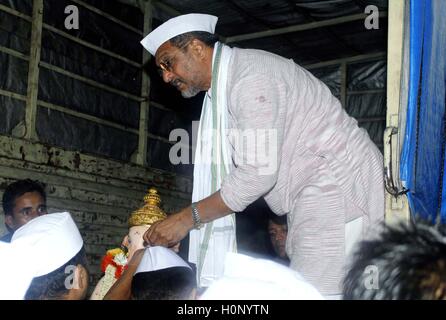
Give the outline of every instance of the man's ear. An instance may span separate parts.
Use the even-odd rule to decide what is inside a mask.
[[[191,42],[191,50],[192,52],[197,58],[202,59],[205,57],[205,44],[201,41],[197,39],[193,39]]]
[[[5,223],[9,229],[13,230],[15,229],[15,225],[13,216],[11,215],[5,215]]]

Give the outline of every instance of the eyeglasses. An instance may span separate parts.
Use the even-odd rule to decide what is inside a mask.
[[[158,71],[161,77],[163,76],[163,72],[172,72],[173,70],[173,65],[176,57],[179,52],[188,46],[190,42],[188,42],[179,48],[179,51],[173,55],[173,56],[165,58],[164,60],[159,63],[159,66]]]

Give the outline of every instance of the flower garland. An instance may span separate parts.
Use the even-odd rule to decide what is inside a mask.
[[[114,276],[117,280],[127,268],[127,257],[125,252],[120,248],[116,248],[114,249],[108,250],[101,263],[101,271],[105,273],[106,271],[108,266],[112,266],[116,269],[115,270]]]

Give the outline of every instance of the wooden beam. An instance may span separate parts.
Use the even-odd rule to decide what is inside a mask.
[[[59,73],[71,78],[88,84],[92,86],[121,96],[134,101],[141,102],[143,98],[118,89],[113,88],[109,86],[82,76],[76,74],[65,70],[59,67],[49,64],[45,62],[40,62],[40,66],[52,71]]]
[[[387,119],[383,116],[381,117],[377,117],[361,118],[357,118],[358,123],[371,122],[383,122]]]
[[[125,97],[132,100],[140,102],[146,99],[138,96],[131,95],[130,93],[113,88],[96,81],[73,73],[65,70],[59,67],[49,64],[45,62],[40,62],[40,66],[53,71],[63,74],[68,77],[87,83],[93,86]],[[26,55],[12,49],[0,46],[0,51],[23,60],[29,61],[29,56]],[[149,101],[150,105],[164,111],[170,112],[174,112],[174,111],[159,103],[154,101]]]
[[[135,162],[139,165],[146,166],[148,163],[147,159],[148,145],[148,134],[149,110],[150,106],[149,102],[150,96],[150,85],[151,85],[149,76],[147,72],[144,68],[150,63],[151,57],[150,53],[142,47],[141,49],[143,53],[142,70],[141,69],[142,74],[141,95],[143,99],[140,105],[139,133],[138,146]],[[152,24],[153,10],[152,1],[148,0],[145,4],[144,11],[144,27],[143,34],[148,34],[152,29]]]
[[[353,56],[354,57],[343,58],[332,60],[317,63],[313,64],[305,65],[303,67],[308,70],[320,68],[345,63],[349,64],[350,63],[359,62],[369,60],[373,60],[387,57],[385,52],[379,52],[377,53],[368,54]]]
[[[405,132],[400,132],[401,128],[399,112],[401,100],[401,90],[402,78],[404,67],[404,49],[405,27],[405,21],[410,18],[409,1],[401,0],[389,1],[389,18],[388,45],[387,92],[387,104],[386,129],[384,135],[384,156],[385,180],[387,185],[401,188],[401,183],[399,173],[399,166],[401,146]],[[385,209],[386,211],[385,220],[387,224],[391,224],[398,223],[402,220],[408,222],[410,218],[408,202],[406,195],[395,196],[386,191],[385,196]],[[410,31],[406,25],[406,32]]]
[[[0,95],[3,96],[26,102],[27,101],[26,96],[25,96],[19,94],[4,90],[0,89]]]
[[[43,0],[33,0],[33,10],[32,23],[30,55],[27,85],[27,96],[25,120],[25,126],[26,130],[25,135],[25,139],[35,140],[39,140],[36,131],[37,97],[38,93],[39,67],[41,48],[42,35],[43,13]]]
[[[79,0],[71,0],[72,2],[84,7],[93,12],[104,17],[117,24],[123,27],[140,35],[143,35],[142,31],[128,24],[109,14],[95,7],[90,5],[83,1]]]
[[[361,13],[362,14],[357,14],[346,16],[330,19],[304,24],[295,25],[276,29],[268,30],[246,34],[228,37],[225,39],[226,43],[231,43],[262,38],[267,37],[275,36],[295,32],[308,30],[336,25],[360,20],[365,20],[368,15]],[[379,15],[380,18],[387,17],[387,12],[380,12]]]
[[[131,128],[129,128],[123,125],[94,116],[76,111],[71,109],[53,104],[43,101],[39,100],[37,104],[42,107],[60,112],[71,115],[75,117],[87,120],[96,123],[117,129],[134,134],[138,134],[138,130]]]
[[[71,35],[52,26],[44,23],[43,26],[46,29],[50,31],[66,38],[72,41],[99,52],[122,61],[137,68],[142,68],[141,64],[138,63],[120,55],[92,44],[86,41],[80,39]]]
[[[27,61],[29,61],[29,56],[28,56],[24,54],[14,50],[6,47],[0,46],[0,52],[2,52],[20,59]]]
[[[82,40],[69,34],[43,22],[43,28],[44,28],[50,31],[68,39],[79,44],[107,55],[122,61],[135,67],[139,68],[143,67],[138,63],[120,55],[92,44],[88,42]],[[0,4],[0,10],[16,16],[30,22],[32,21],[32,18],[15,10]],[[42,9],[43,11],[43,6]]]
[[[70,109],[66,107],[57,105],[43,101],[37,99],[37,105],[48,109],[53,110],[74,116],[83,119],[118,129],[120,130],[139,135],[139,130],[127,127],[123,125],[94,116],[90,115]],[[27,97],[19,94],[4,90],[0,89],[0,96],[3,96],[27,102]],[[161,141],[165,143],[174,145],[178,142],[171,141],[166,138],[156,135],[147,132],[147,137],[152,139]],[[184,145],[185,148],[190,148],[190,146]]]
[[[357,95],[374,94],[382,94],[386,93],[386,90],[384,89],[373,89],[369,90],[365,90],[349,91],[347,93],[348,97],[350,95]]]
[[[16,16],[29,22],[32,22],[32,18],[27,15],[20,12],[16,10],[1,4],[0,5],[0,11],[3,11],[8,13],[9,14]]]

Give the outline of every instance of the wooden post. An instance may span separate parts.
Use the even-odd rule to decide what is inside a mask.
[[[391,180],[395,186],[401,185],[399,174],[399,166],[402,138],[405,134],[400,123],[400,106],[405,107],[401,102],[402,76],[404,67],[404,34],[410,30],[404,30],[406,10],[408,3],[404,0],[394,0],[389,2],[389,22],[388,40],[387,103],[386,130],[384,136],[384,163],[386,178]],[[393,224],[402,220],[409,221],[410,216],[407,198],[404,194],[396,197],[386,192],[385,202],[386,214],[385,220],[387,224]]]
[[[150,101],[150,79],[148,74],[144,70],[144,68],[147,68],[147,64],[150,62],[151,56],[149,52],[143,48],[143,62],[141,96],[145,99],[141,102],[140,109],[139,136],[138,151],[136,157],[136,163],[143,166],[150,165],[147,160],[148,144],[148,129]],[[144,37],[152,30],[152,20],[153,12],[152,1],[150,0],[145,3],[144,14]]]
[[[32,140],[38,140],[36,129],[37,100],[38,94],[39,67],[41,48],[43,17],[43,0],[33,0],[33,5],[32,28],[31,39],[30,56],[28,74],[28,80],[25,122],[26,129],[25,138]]]

